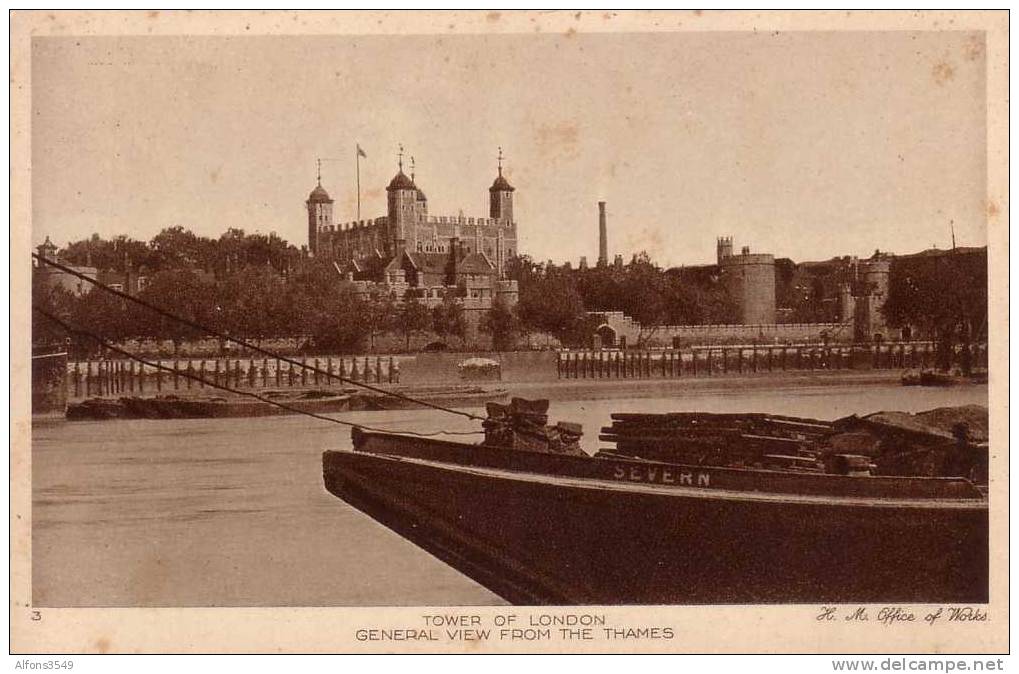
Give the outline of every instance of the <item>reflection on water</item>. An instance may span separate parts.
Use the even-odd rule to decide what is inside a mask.
[[[351,447],[348,428],[304,417],[265,417],[252,419],[178,420],[43,423],[33,428],[33,603],[38,606],[201,606],[462,605],[503,603],[499,598],[327,493],[321,481],[321,450]],[[885,409],[916,411],[951,404],[986,404],[987,390],[983,385],[938,389],[887,385],[691,393],[661,398],[553,402],[550,415],[553,420],[573,420],[585,425],[584,449],[595,452],[599,427],[608,425],[610,412],[643,411],[768,412],[828,419]],[[346,413],[338,418],[394,430],[457,431],[477,429],[474,421],[430,410]]]

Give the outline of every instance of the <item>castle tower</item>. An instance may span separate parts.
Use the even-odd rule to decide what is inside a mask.
[[[842,283],[839,288],[839,316],[840,322],[847,323],[854,321],[855,317],[855,298],[852,291],[852,283]]]
[[[319,160],[319,167],[317,185],[310,194],[306,203],[308,214],[308,248],[313,255],[317,254],[320,249],[319,245],[321,232],[327,228],[331,228],[333,223],[333,201],[321,185],[321,160]]]
[[[57,246],[53,244],[48,236],[47,236],[43,244],[42,244],[37,247],[38,255],[45,259],[56,260]]]
[[[888,329],[882,310],[888,294],[891,261],[887,258],[876,256],[858,264],[857,275],[859,291],[855,299],[854,324],[854,336],[859,341],[867,341],[886,337]]]
[[[717,264],[721,265],[723,260],[724,259],[732,256],[732,236],[728,237],[718,237],[716,246]]]
[[[428,214],[427,195],[418,187],[416,187],[416,210],[419,220],[425,220]],[[410,159],[411,165],[411,171],[410,178],[412,183],[416,184],[415,170],[416,170],[415,158],[411,155]]]
[[[608,255],[606,209],[606,201],[598,201],[599,211],[599,254],[597,266],[602,267],[608,265]]]
[[[399,255],[410,246],[412,250],[416,243],[416,229],[418,202],[418,191],[412,179],[403,173],[403,148],[401,144],[399,154],[398,171],[387,187],[388,223],[389,229],[386,246],[389,250],[384,252],[393,255]]]
[[[502,174],[502,150],[500,146],[498,158],[498,175],[490,188],[490,217],[500,222],[509,223],[513,222],[513,201],[512,194],[515,188],[511,186]]]
[[[776,310],[775,269],[774,255],[769,254],[752,254],[748,247],[744,247],[740,255],[731,255],[732,241],[730,236],[718,239],[718,252],[722,281],[739,308],[739,323],[744,325],[775,324]]]

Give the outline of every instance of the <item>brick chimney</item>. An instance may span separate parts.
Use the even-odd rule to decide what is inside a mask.
[[[606,201],[598,201],[599,211],[599,249],[598,266],[606,266],[608,263],[607,236],[606,205]]]

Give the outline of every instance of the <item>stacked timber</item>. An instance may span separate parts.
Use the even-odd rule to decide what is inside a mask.
[[[721,467],[742,467],[852,475],[963,477],[979,485],[988,484],[988,422],[987,407],[972,405],[934,409],[914,414],[891,411],[848,417],[831,422],[813,419],[764,414],[720,414],[698,413],[649,414],[612,414],[613,425],[603,428],[599,439],[616,444],[614,448],[600,451],[599,456]]]
[[[601,440],[615,443],[615,449],[602,451],[602,455],[623,456],[639,459],[698,465],[768,468],[815,472],[824,472],[821,454],[825,439],[834,432],[831,422],[803,418],[763,414],[731,414],[685,413],[654,414],[612,413],[612,426],[602,428]]]
[[[559,422],[554,425],[548,425],[548,399],[529,400],[513,397],[508,405],[492,402],[486,404],[487,417],[483,423],[486,437],[484,445],[530,451],[579,456],[586,456],[578,444],[583,433],[581,425],[570,422]]]
[[[878,474],[901,476],[964,477],[979,485],[988,483],[989,429],[988,408],[978,405],[937,408],[914,414],[892,411],[880,412],[860,417],[851,416],[833,422],[836,433],[828,438],[826,452],[849,452],[870,457],[874,463]]]

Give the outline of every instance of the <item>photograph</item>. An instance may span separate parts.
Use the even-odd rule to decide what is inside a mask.
[[[12,438],[12,648],[89,652],[563,652],[1000,652],[1007,647],[1008,11],[933,12],[541,11],[182,12],[92,10],[12,13],[12,365],[12,378],[12,415],[25,421]],[[334,617],[332,634],[265,641],[214,641],[196,608],[239,619],[239,608]],[[169,642],[158,626],[174,616],[203,638]],[[135,608],[159,611],[132,625]]]

